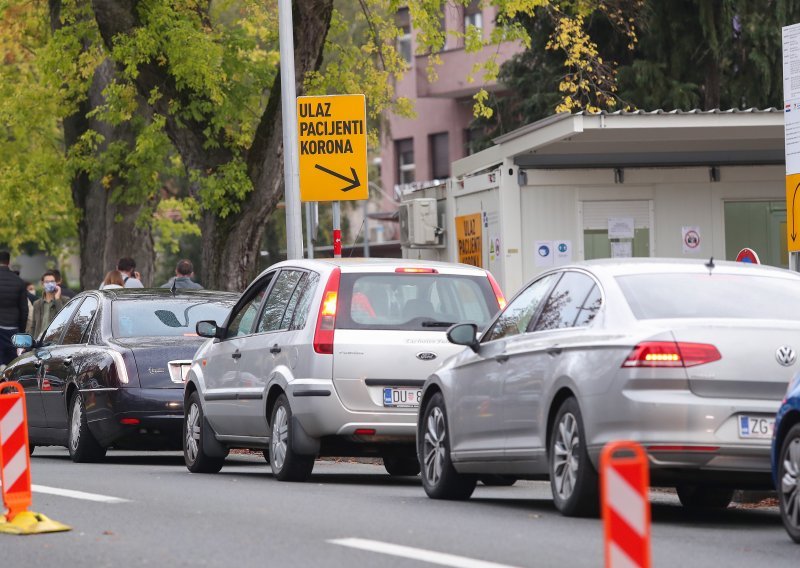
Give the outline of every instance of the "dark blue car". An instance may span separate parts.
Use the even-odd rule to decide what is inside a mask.
[[[774,430],[772,449],[772,472],[775,485],[778,492],[781,516],[785,527],[790,536],[796,543],[800,543],[800,373],[798,373],[790,383],[786,396],[777,414]]]

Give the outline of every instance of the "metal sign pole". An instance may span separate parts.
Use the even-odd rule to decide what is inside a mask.
[[[294,61],[293,26],[291,0],[279,0],[279,34],[283,137],[286,221],[287,259],[298,259],[303,258],[302,222],[299,191],[299,175],[297,149],[298,145],[295,66]]]
[[[314,246],[313,239],[315,227],[315,223],[313,211],[313,202],[305,202],[306,226],[306,244],[307,258],[312,259],[314,258]]]
[[[341,230],[341,220],[340,201],[333,201],[332,204],[333,228],[333,246],[334,258],[342,258]]]

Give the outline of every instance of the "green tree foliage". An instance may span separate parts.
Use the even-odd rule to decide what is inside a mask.
[[[632,47],[626,33],[620,33],[618,22],[608,19],[609,9],[596,9],[586,19],[588,33],[600,47],[600,57],[617,64],[616,108],[653,110],[660,109],[779,107],[782,103],[781,27],[800,21],[800,3],[787,0],[766,0],[759,2],[744,0],[647,0],[642,9],[629,12],[639,32]],[[477,150],[491,143],[491,138],[547,116],[558,110],[561,103],[557,87],[565,75],[562,56],[546,47],[558,24],[541,8],[535,18],[521,17],[519,21],[534,39],[529,49],[504,64],[500,72],[500,79],[508,88],[507,92],[490,100],[497,113],[491,120],[478,119],[473,126],[481,135]]]

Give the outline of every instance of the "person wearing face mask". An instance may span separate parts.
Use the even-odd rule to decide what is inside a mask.
[[[41,280],[43,288],[43,297],[34,302],[33,307],[33,316],[29,332],[35,339],[39,338],[42,333],[48,326],[66,302],[62,297],[61,290],[57,283],[56,277],[53,271],[46,271],[43,275]]]

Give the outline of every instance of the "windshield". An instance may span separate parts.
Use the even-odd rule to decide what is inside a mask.
[[[342,274],[337,310],[336,327],[340,329],[374,329],[444,331],[452,324],[466,322],[477,324],[480,329],[484,328],[498,310],[498,304],[487,277],[433,274],[369,273]]]
[[[196,322],[204,320],[213,320],[220,324],[224,321],[236,299],[215,301],[181,298],[165,298],[159,299],[114,301],[112,305],[112,333],[114,338],[166,336],[196,336]]]
[[[738,274],[667,274],[647,274],[620,276],[616,278],[634,314],[637,319],[684,318],[732,318],[789,320],[800,321],[800,280],[795,278]]]

